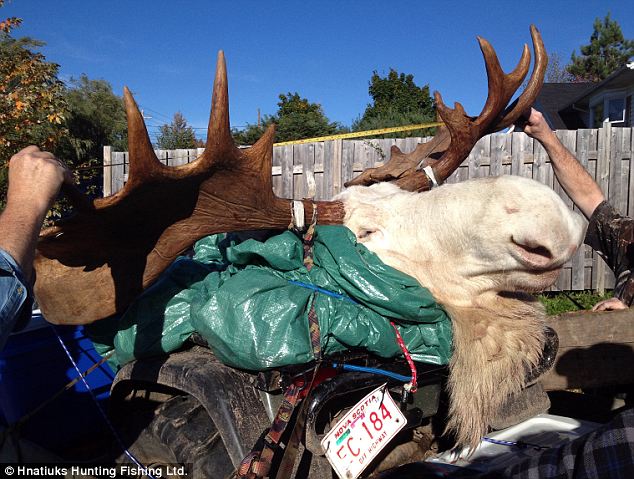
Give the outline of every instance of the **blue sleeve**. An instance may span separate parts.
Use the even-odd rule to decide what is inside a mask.
[[[31,303],[26,281],[24,281],[20,268],[11,256],[5,251],[0,248],[0,351],[4,347],[9,335],[18,322],[22,323],[24,314],[30,317],[31,312],[29,306]]]

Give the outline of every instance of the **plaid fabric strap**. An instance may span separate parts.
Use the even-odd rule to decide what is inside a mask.
[[[274,453],[278,446],[282,435],[286,428],[291,418],[296,405],[300,398],[300,394],[303,388],[292,383],[287,389],[284,395],[283,401],[279,408],[275,418],[271,426],[264,439],[264,444],[261,450],[254,449],[243,459],[238,469],[238,477],[252,479],[266,477],[270,470]]]
[[[311,344],[316,364],[310,382],[299,385],[292,383],[285,392],[283,401],[269,430],[264,439],[263,448],[254,448],[242,461],[237,471],[238,479],[256,479],[268,477],[275,453],[279,446],[281,438],[293,415],[295,408],[302,397],[302,392],[307,388],[308,392],[312,389],[313,383],[318,371],[321,359],[320,331],[318,317],[315,309],[316,293],[312,297],[308,316]],[[305,402],[297,415],[294,427],[278,469],[277,478],[282,479],[290,477],[294,465],[300,437],[304,427],[306,409]],[[313,223],[304,236],[304,263],[309,272],[313,265],[312,244],[314,229]]]

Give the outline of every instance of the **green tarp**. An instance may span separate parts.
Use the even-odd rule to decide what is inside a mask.
[[[402,355],[390,320],[395,322],[414,360],[435,364],[448,364],[451,352],[451,325],[445,312],[416,280],[388,266],[356,240],[351,231],[342,226],[317,226],[314,239],[314,266],[309,272],[303,264],[303,246],[300,238],[288,231],[262,242],[251,239],[240,242],[232,235],[213,235],[196,242],[194,258],[180,258],[119,318],[111,318],[96,323],[87,328],[101,354],[115,348],[115,364],[122,365],[134,359],[170,352],[178,349],[195,330],[204,338],[219,359],[230,366],[254,371],[310,362],[313,358],[307,315],[313,300],[320,324],[322,352],[326,355],[352,348],[363,348],[376,355],[387,358]]]

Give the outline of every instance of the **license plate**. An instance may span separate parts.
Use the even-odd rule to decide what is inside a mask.
[[[380,452],[406,424],[406,419],[391,396],[385,384],[367,395],[340,419],[325,436],[321,443],[326,452],[326,456],[332,467],[341,479],[356,479]]]

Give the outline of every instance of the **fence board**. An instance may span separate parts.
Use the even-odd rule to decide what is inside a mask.
[[[103,196],[105,197],[109,196],[113,194],[112,181],[112,146],[104,146],[103,149]]]
[[[630,137],[631,141],[629,149],[629,160],[630,158],[629,167],[630,174],[629,178],[628,197],[628,208],[627,215],[634,218],[634,165],[631,164],[634,160],[634,128],[630,128]]]
[[[276,196],[282,196],[282,184],[281,167],[283,152],[282,148],[274,148],[272,161],[273,179],[272,183],[274,192]],[[279,173],[275,174],[277,170]]]
[[[287,146],[282,146],[281,167],[282,184],[281,191],[281,196],[287,198],[291,198],[293,194],[293,182],[294,178],[293,169],[293,149],[294,145],[285,145]]]
[[[429,138],[390,138],[363,140],[337,140],[308,144],[273,147],[273,188],[276,196],[299,199],[314,194],[315,200],[329,200],[343,188],[343,184],[364,169],[381,165],[390,160],[392,145],[396,145],[404,152],[413,151],[420,142],[428,142]],[[600,130],[557,131],[557,135],[595,179],[609,200],[624,214],[634,215],[634,169],[633,164],[634,136],[632,128],[613,128],[608,123]],[[489,135],[479,140],[461,166],[447,179],[448,183],[484,176],[495,176],[511,173],[532,178],[553,188],[571,206],[571,201],[555,181],[550,161],[542,146],[521,132]],[[602,260],[588,247],[583,246],[565,267],[556,285],[562,289],[606,289],[614,284],[613,276]],[[113,152],[110,147],[104,147],[104,194],[113,194],[123,187],[127,179],[128,167],[128,152]],[[156,150],[156,154],[163,163],[173,166],[190,162],[202,154],[203,148],[184,150]]]
[[[112,168],[112,185],[111,189],[113,194],[122,189],[125,184],[125,179],[127,172],[125,168],[125,164],[128,156],[127,152],[112,152]]]
[[[343,152],[342,145],[342,140],[334,140],[332,146],[332,188],[331,192],[333,196],[340,192],[343,184],[342,179],[342,156]]]
[[[315,200],[323,200],[326,198],[324,189],[325,183],[324,179],[325,175],[324,166],[324,142],[315,143],[314,156],[315,194]]]

